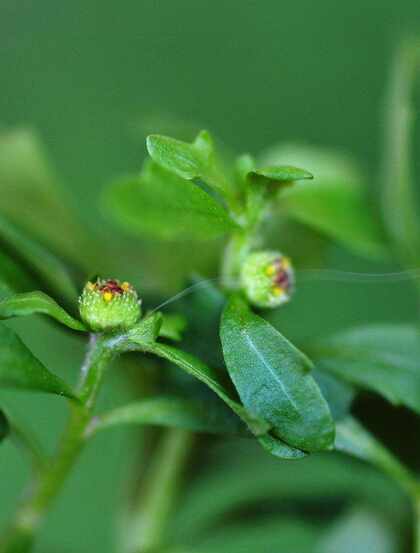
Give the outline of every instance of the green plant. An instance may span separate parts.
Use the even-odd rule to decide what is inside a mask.
[[[241,551],[244,543],[279,548],[294,540],[302,551],[315,551],[314,543],[324,543],[315,528],[286,517],[277,533],[277,520],[267,519],[261,529],[232,526],[210,537],[204,532],[219,515],[237,503],[234,473],[240,473],[242,482],[254,479],[259,485],[244,493],[258,497],[262,486],[267,495],[276,477],[276,466],[261,457],[268,474],[252,475],[252,464],[231,462],[231,480],[211,484],[221,491],[219,500],[199,513],[200,485],[179,509],[180,527],[189,528],[188,539],[176,532],[172,517],[180,492],[183,467],[194,447],[194,433],[246,437],[277,459],[296,460],[297,479],[301,462],[303,484],[292,492],[305,495],[314,483],[306,474],[320,469],[308,459],[314,453],[325,452],[327,466],[341,493],[356,494],[373,503],[382,488],[376,481],[368,493],[358,464],[346,482],[333,449],[370,462],[393,478],[409,497],[416,511],[416,551],[420,551],[420,485],[416,476],[350,414],[352,401],[360,388],[376,392],[390,401],[420,413],[420,382],[416,371],[420,350],[420,336],[416,324],[382,325],[356,328],[304,345],[305,354],[269,322],[269,309],[279,307],[292,297],[294,285],[293,251],[285,252],[281,237],[272,249],[266,227],[280,220],[286,226],[290,221],[345,246],[357,255],[383,260],[397,254],[406,268],[418,263],[417,213],[412,212],[405,157],[409,141],[408,128],[398,113],[405,110],[418,53],[416,45],[405,45],[396,63],[388,130],[389,152],[396,152],[404,146],[391,170],[386,170],[383,224],[370,210],[359,171],[346,157],[316,149],[287,145],[272,149],[257,159],[245,154],[235,159],[219,155],[208,131],[201,131],[192,144],[157,134],[147,137],[149,157],[140,174],[120,179],[107,188],[103,201],[105,212],[129,234],[156,239],[201,241],[225,236],[220,245],[220,275],[210,281],[195,280],[196,293],[185,297],[173,313],[165,310],[170,301],[143,313],[133,286],[117,279],[90,278],[79,299],[81,320],[76,316],[77,294],[71,267],[78,267],[77,283],[94,268],[118,275],[118,239],[104,246],[104,240],[87,231],[66,212],[57,224],[67,225],[74,240],[66,245],[43,218],[62,204],[49,187],[39,186],[39,217],[31,223],[25,214],[1,209],[0,238],[5,247],[0,319],[44,314],[71,331],[86,335],[88,346],[77,386],[71,386],[44,366],[6,323],[0,326],[0,385],[55,394],[69,401],[70,418],[54,457],[46,457],[6,411],[0,411],[0,438],[12,437],[29,453],[35,469],[32,484],[0,544],[0,553],[21,553],[31,550],[37,531],[87,441],[104,429],[124,424],[166,427],[153,454],[141,492],[125,509],[120,548],[128,553]],[[124,354],[135,354],[127,357],[132,365],[151,364],[163,374],[159,382],[145,373],[152,392],[130,403],[104,413],[96,411],[96,400],[110,364]],[[364,503],[362,511],[347,513],[344,525],[351,528],[375,517]],[[328,493],[328,479],[310,493]],[[396,208],[405,212],[403,229],[395,217]],[[53,251],[60,250],[71,263],[64,263]],[[174,367],[189,375],[184,381]],[[395,491],[397,505],[405,504]],[[287,490],[287,474],[281,488]]]

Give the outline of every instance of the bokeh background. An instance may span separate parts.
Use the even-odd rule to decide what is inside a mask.
[[[112,225],[99,210],[99,199],[104,186],[117,175],[138,171],[145,156],[144,138],[148,132],[164,131],[190,139],[196,127],[208,128],[232,150],[256,152],[278,141],[298,141],[346,150],[356,157],[367,172],[372,203],[380,190],[379,169],[382,141],[382,113],[384,89],[392,55],[402,36],[420,29],[420,5],[417,0],[394,2],[375,0],[334,1],[230,0],[224,2],[196,0],[98,2],[91,0],[60,2],[49,0],[2,0],[0,7],[0,130],[28,127],[36,130],[70,200],[93,233],[98,227],[112,235]],[[113,552],[114,526],[112,519],[131,462],[133,433],[118,431],[99,437],[88,448],[42,532],[38,553]],[[301,339],[360,322],[415,319],[415,299],[409,283],[303,283],[295,302],[281,314],[282,329],[293,339]],[[36,318],[13,324],[38,356],[62,375],[75,379],[77,361],[83,357],[83,343]],[[357,407],[369,417],[370,423],[415,468],[417,422],[409,415],[369,396]],[[2,400],[41,435],[46,444],[51,448],[67,412],[60,399],[2,392]],[[166,255],[158,244],[139,244],[135,259],[122,256],[121,265],[140,282],[142,273],[149,275],[144,285],[152,290],[153,263],[162,294],[171,294],[180,289],[181,279],[171,282],[172,257],[156,262],[152,254]],[[0,449],[0,525],[13,510],[29,469],[13,448],[6,444]],[[328,265],[334,268],[365,271],[394,269],[362,261],[335,247],[330,250]],[[132,393],[120,373],[112,374],[102,397],[103,407],[113,406]],[[203,247],[195,249],[190,264],[200,266]]]

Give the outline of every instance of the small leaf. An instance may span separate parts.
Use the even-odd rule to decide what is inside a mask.
[[[57,294],[63,296],[68,302],[73,302],[77,296],[77,291],[67,269],[61,261],[39,243],[28,237],[21,231],[4,218],[0,216],[0,242],[24,265],[28,266],[45,285]]]
[[[183,332],[186,328],[187,322],[184,316],[179,314],[169,314],[163,316],[162,325],[159,331],[159,336],[170,339],[176,341],[181,341],[183,336]]]
[[[147,137],[147,146],[148,152],[154,161],[169,171],[174,173],[180,177],[189,180],[200,177],[203,171],[203,167],[206,162],[206,152],[201,152],[195,147],[194,143],[190,144],[176,139],[160,135],[151,135]]]
[[[161,397],[157,396],[140,400],[116,409],[110,412],[95,418],[88,433],[93,433],[113,426],[134,424],[141,425],[151,425],[180,428],[196,432],[201,432],[221,434],[242,434],[247,435],[246,426],[226,408],[220,403],[204,401],[191,400],[178,397]]]
[[[136,346],[140,346],[140,348],[145,349],[154,343],[159,335],[161,328],[163,317],[160,312],[156,312],[148,315],[128,331],[125,337],[129,344]]]
[[[319,451],[330,447],[334,439],[334,424],[326,402],[310,373],[311,365],[310,361],[273,327],[262,318],[252,313],[241,298],[233,297],[229,302],[223,314],[221,326],[221,338],[226,365],[243,403],[248,410],[271,424],[276,435],[288,444],[305,451]]]
[[[336,376],[351,384],[379,393],[393,403],[407,406],[420,414],[420,373],[418,369],[418,361],[420,357],[420,332],[416,326],[383,324],[366,326],[341,332],[319,342],[311,348],[313,358],[317,360],[319,367],[332,373]]]
[[[248,426],[253,434],[257,436],[264,434],[270,428],[265,421],[251,415],[247,411],[241,404],[231,397],[229,393],[220,382],[217,375],[213,370],[191,354],[185,352],[164,344],[156,343],[150,349],[151,352],[170,361],[180,367],[189,374],[193,376],[205,384],[219,396]]]
[[[153,163],[147,163],[141,177],[130,177],[116,182],[109,187],[105,196],[105,208],[126,230],[136,235],[155,237],[164,240],[208,240],[221,235],[235,228],[235,224],[229,217],[228,213],[220,203],[195,184],[184,179]]]
[[[2,409],[0,409],[0,442],[4,440],[8,435],[10,431],[10,427],[8,419]]]
[[[86,331],[86,327],[79,321],[72,317],[51,298],[47,295],[39,291],[34,292],[18,294],[8,298],[0,302],[0,319],[7,319],[12,317],[16,317],[35,314],[46,314],[64,325],[75,330]]]
[[[165,136],[159,135],[149,135],[146,142],[149,154],[156,163],[181,178],[189,180],[200,179],[220,192],[222,195],[229,194],[230,185],[226,179],[215,153],[211,136],[207,131],[203,130],[197,136],[193,143],[188,143]]]
[[[265,154],[261,164],[294,163],[309,167],[315,176],[312,182],[298,183],[294,186],[283,190],[279,196],[279,208],[288,216],[320,232],[341,243],[357,254],[372,257],[383,258],[388,255],[384,234],[370,207],[365,182],[360,172],[351,159],[337,152],[298,145],[284,145],[275,148]]]
[[[268,183],[273,182],[289,185],[295,181],[307,179],[313,179],[313,175],[308,171],[292,166],[282,165],[284,166],[272,166],[253,170],[248,175],[249,178],[258,182],[264,181]]]
[[[17,388],[55,394],[75,399],[75,395],[67,384],[57,376],[53,374],[35,357],[14,332],[3,324],[0,324],[0,388]]]

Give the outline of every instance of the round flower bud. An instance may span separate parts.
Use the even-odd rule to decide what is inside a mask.
[[[96,282],[87,282],[79,299],[79,308],[81,317],[84,323],[94,332],[107,332],[128,329],[135,325],[141,315],[140,301],[134,288],[127,282],[121,282],[114,279],[105,280],[97,278]]]
[[[249,301],[256,306],[271,308],[277,307],[289,300],[293,291],[294,283],[294,273],[289,259],[279,252],[273,251],[260,251],[248,255],[243,264],[241,270],[241,284]]]

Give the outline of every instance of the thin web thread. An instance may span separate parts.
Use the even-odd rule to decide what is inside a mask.
[[[330,269],[307,269],[296,271],[296,275],[298,282],[320,281],[375,284],[373,283],[396,283],[410,281],[420,278],[420,268],[394,272],[382,273],[372,273],[358,272]],[[153,309],[153,312],[160,310],[190,294],[204,288],[208,287],[212,284],[221,282],[222,278],[220,276],[215,278],[205,279],[191,285],[172,296]],[[231,288],[240,288],[239,280],[232,280],[228,283]]]

